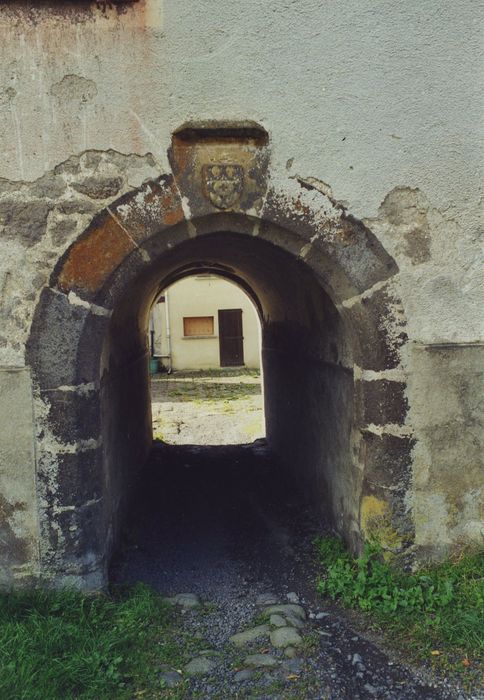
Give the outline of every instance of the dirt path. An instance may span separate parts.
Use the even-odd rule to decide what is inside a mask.
[[[183,670],[166,672],[167,683],[180,684],[172,693],[179,692],[188,676],[185,698],[227,700],[236,698],[362,700],[373,698],[399,700],[422,698],[430,700],[464,699],[472,696],[458,694],[442,683],[437,687],[400,665],[356,631],[332,605],[315,594],[311,539],[321,528],[290,483],[286,482],[276,461],[268,453],[262,440],[251,446],[225,447],[159,446],[152,455],[131,521],[131,544],[112,572],[116,581],[145,581],[169,597],[185,592],[197,596],[203,605],[180,609],[179,625],[200,641],[200,651]],[[297,602],[299,622],[287,611],[270,621],[260,596],[268,593],[279,603]],[[293,647],[276,646],[275,622],[300,637]],[[250,643],[234,644],[230,636],[262,626],[261,636]]]
[[[221,445],[247,443],[264,436],[263,413],[263,402],[259,372],[254,370],[237,369],[188,372],[176,372],[170,375],[164,374],[156,375],[152,380],[152,406],[154,437],[170,444],[208,444]]]

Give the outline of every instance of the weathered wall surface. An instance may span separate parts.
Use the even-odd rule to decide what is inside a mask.
[[[318,0],[235,3],[141,0],[102,10],[91,3],[1,3],[0,132],[2,155],[0,166],[0,349],[2,421],[1,437],[3,521],[12,538],[23,532],[23,559],[15,564],[33,571],[38,557],[32,544],[38,516],[33,495],[33,450],[27,412],[30,396],[25,366],[25,347],[38,298],[59,258],[99,211],[122,194],[170,169],[166,154],[172,131],[187,120],[254,119],[270,133],[272,171],[306,179],[365,222],[398,264],[399,274],[391,280],[403,304],[409,341],[402,352],[402,366],[386,372],[394,395],[405,378],[408,415],[383,422],[377,412],[369,417],[363,448],[378,462],[382,451],[395,457],[382,470],[403,468],[410,454],[413,461],[412,489],[407,505],[415,523],[417,548],[434,553],[437,538],[442,555],[461,542],[482,544],[483,470],[478,444],[483,432],[477,381],[482,379],[483,326],[482,249],[479,236],[478,157],[480,101],[475,93],[475,77],[482,58],[478,32],[478,2],[467,0],[459,4],[338,2],[329,8]],[[37,486],[41,504],[49,502],[49,486],[74,450],[101,450],[95,435],[74,434],[68,447],[59,445],[56,436],[39,431],[35,442],[52,456]],[[37,421],[62,404],[68,381],[49,387],[56,395],[33,393]],[[377,490],[368,493],[362,509],[379,514]],[[52,361],[65,366],[66,378],[79,350],[72,338],[72,355]],[[354,368],[368,386],[377,379],[373,367]],[[48,506],[70,514],[76,505],[67,501]],[[79,315],[86,310],[74,295],[69,299]],[[8,465],[20,462],[15,480]],[[15,404],[22,419],[13,420]],[[376,488],[384,489],[384,475]],[[23,445],[14,456],[14,444]]]
[[[34,431],[31,378],[28,369],[13,367],[0,372],[0,553],[2,575],[0,579],[10,585],[14,580],[32,582],[37,574],[39,541],[36,501]]]

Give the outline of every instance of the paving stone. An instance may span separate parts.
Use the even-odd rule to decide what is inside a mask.
[[[266,592],[259,595],[256,600],[256,605],[260,606],[273,605],[279,603],[277,596],[270,592]]]
[[[181,674],[176,671],[165,671],[160,674],[160,680],[163,681],[165,686],[169,688],[172,688],[179,684],[182,680]]]
[[[290,603],[288,604],[271,605],[264,610],[264,613],[269,616],[273,614],[279,614],[283,615],[292,614],[298,617],[302,620],[306,620],[306,614],[303,607],[299,605]]]
[[[284,649],[284,653],[286,657],[290,659],[294,658],[297,654],[298,653],[296,648],[291,646],[289,646]]]
[[[177,605],[185,609],[192,609],[200,606],[201,604],[199,597],[195,594],[189,593],[181,593],[169,598],[165,598],[166,602],[167,602],[173,605]]]
[[[283,627],[274,630],[271,632],[270,637],[271,644],[277,648],[283,648],[289,646],[299,646],[302,642],[302,638],[294,627]]]
[[[303,629],[305,625],[304,621],[299,617],[291,613],[285,616],[288,625],[292,627],[294,627],[298,629]]]
[[[278,614],[273,614],[275,615],[271,615],[269,621],[272,626],[277,627],[283,627],[287,625],[286,619],[282,616]]]
[[[282,666],[284,670],[293,673],[300,673],[302,669],[302,660],[298,658],[290,658],[283,662]]]
[[[238,646],[242,646],[249,643],[268,637],[270,633],[270,625],[264,624],[249,629],[235,634],[230,637],[229,641]]]
[[[245,669],[238,671],[234,676],[234,681],[237,682],[241,682],[249,680],[251,680],[255,674],[255,671],[252,669]]]
[[[286,597],[289,602],[295,604],[299,604],[300,602],[299,596],[294,592],[290,592],[288,593],[287,593]]]
[[[189,662],[185,667],[185,673],[190,676],[206,675],[212,671],[216,666],[215,662],[205,657],[196,657]]]
[[[371,695],[376,696],[378,691],[377,690],[374,686],[368,683],[364,685],[365,690],[371,694]]]
[[[244,659],[244,664],[251,667],[256,668],[276,667],[279,664],[276,658],[268,654],[251,654]]]

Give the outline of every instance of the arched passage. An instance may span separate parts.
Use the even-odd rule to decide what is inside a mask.
[[[261,315],[268,443],[318,505],[331,511],[333,523],[356,551],[369,530],[395,551],[401,551],[412,541],[411,523],[404,497],[408,486],[411,442],[404,434],[382,434],[378,426],[402,423],[405,417],[404,384],[391,376],[399,364],[398,347],[406,340],[398,316],[399,302],[389,290],[397,267],[368,229],[333,205],[321,192],[291,180],[284,189],[269,186],[261,203],[239,202],[233,211],[220,210],[207,199],[194,198],[181,177],[165,176],[130,193],[100,213],[59,262],[39,301],[27,350],[37,390],[39,508],[43,575],[58,582],[75,582],[87,588],[102,585],[106,579],[107,563],[118,535],[134,466],[143,464],[151,445],[146,332],[149,310],[160,289],[192,272],[213,271],[240,284],[253,299]]]

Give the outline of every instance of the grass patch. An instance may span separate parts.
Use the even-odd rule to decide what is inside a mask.
[[[110,595],[84,595],[75,591],[44,591],[16,592],[0,595],[0,699],[5,700],[95,700],[115,698],[121,700],[138,697],[161,698],[183,698],[183,688],[175,691],[164,689],[159,677],[162,663],[178,668],[190,651],[190,644],[180,638],[173,624],[175,614],[159,595],[146,586],[139,584],[129,589],[121,589]]]
[[[383,560],[379,546],[368,544],[361,558],[354,560],[337,538],[325,537],[316,539],[316,549],[323,571],[317,585],[319,592],[337,600],[347,607],[357,608],[370,614],[378,629],[416,658],[432,659],[434,666],[477,675],[482,668],[484,659],[484,553],[462,555],[457,558],[410,575],[396,570]]]

